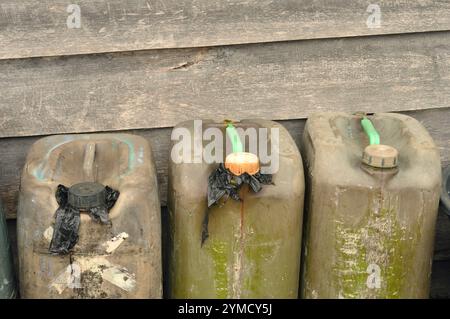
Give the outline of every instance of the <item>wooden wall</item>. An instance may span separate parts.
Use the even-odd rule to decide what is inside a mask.
[[[377,0],[381,14],[380,27],[368,27],[367,21],[371,14],[371,1],[355,0],[162,0],[78,0],[81,16],[81,28],[67,28],[68,6],[73,0],[2,0],[0,6],[0,196],[6,204],[10,224],[14,225],[20,176],[27,152],[32,143],[44,135],[89,132],[127,131],[147,137],[155,153],[162,204],[166,200],[167,168],[171,127],[180,121],[193,118],[226,118],[237,119],[257,117],[282,121],[298,143],[307,115],[319,111],[401,112],[415,117],[427,127],[440,148],[443,165],[450,163],[450,2],[427,0],[416,1],[396,0]],[[437,230],[433,288],[433,297],[450,297],[450,220],[440,214]]]

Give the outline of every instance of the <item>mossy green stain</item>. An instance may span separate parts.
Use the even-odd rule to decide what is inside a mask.
[[[403,289],[407,283],[405,281],[407,273],[414,258],[414,248],[420,238],[420,219],[410,232],[402,228],[397,219],[397,211],[393,208],[382,208],[379,213],[369,210],[361,224],[354,228],[344,226],[342,222],[337,222],[336,233],[336,244],[337,260],[333,268],[337,288],[342,298],[400,298]],[[370,264],[377,264],[381,270],[381,287],[371,289],[367,287],[368,274],[367,269]],[[347,251],[351,245],[355,250],[351,254]],[[389,229],[379,229],[383,225]]]
[[[411,283],[406,282],[407,272],[411,270],[413,261],[415,257],[415,248],[420,240],[421,232],[420,226],[423,220],[419,220],[412,229],[412,232],[408,232],[404,229],[396,222],[391,235],[386,241],[385,249],[389,252],[390,258],[389,264],[385,267],[384,271],[386,280],[385,279],[384,295],[381,297],[388,298],[400,298],[402,291],[406,285]]]
[[[245,250],[245,260],[246,268],[250,269],[249,275],[245,278],[244,283],[244,288],[250,295],[255,296],[261,296],[265,291],[263,284],[265,278],[264,269],[264,265],[268,263],[267,259],[274,256],[275,249],[273,241],[272,242],[265,236],[260,236],[256,235],[252,240],[252,243],[248,244]]]
[[[243,281],[243,287],[247,295],[258,296],[264,292],[263,284],[265,277],[263,268],[265,263],[267,263],[267,259],[274,255],[275,248],[273,243],[267,243],[267,239],[258,237],[252,240],[252,244],[246,245],[245,250],[245,260],[244,262],[246,270],[242,269],[240,271],[250,270],[245,277]],[[229,260],[230,252],[230,244],[216,239],[212,239],[207,247],[209,253],[212,258],[214,270],[214,284],[217,298],[227,298],[231,297],[229,294],[230,276],[229,272],[233,270]],[[236,250],[230,253],[233,254],[238,253]]]
[[[342,224],[338,223],[336,229],[337,236],[335,249],[338,255],[337,261],[333,267],[333,274],[335,274],[335,279],[337,287],[339,291],[339,297],[348,298],[356,298],[360,296],[357,294],[366,288],[366,280],[367,276],[366,271],[368,264],[366,261],[366,253],[365,248],[360,239],[360,234],[358,231],[354,232],[345,228]],[[356,250],[356,254],[350,254],[345,252],[348,248],[349,242]]]
[[[228,253],[230,248],[227,242],[215,239],[211,239],[209,244],[208,249],[213,261],[214,271],[214,282],[216,293],[217,298],[223,299],[228,298],[229,294],[229,290],[228,286],[229,282],[228,275]]]

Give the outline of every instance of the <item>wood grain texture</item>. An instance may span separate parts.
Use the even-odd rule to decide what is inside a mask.
[[[227,0],[126,0],[80,0],[76,1],[66,0],[2,0],[0,6],[0,59],[79,54],[166,48],[196,47],[324,38],[450,30],[450,4],[446,1],[423,0],[419,1],[391,0],[382,0],[376,1],[381,11],[380,27],[369,28],[367,23],[372,11],[367,6],[373,2],[366,0]],[[70,29],[67,25],[68,16],[67,7],[74,2],[80,6],[81,20],[80,28]]]
[[[25,163],[27,153],[32,144],[41,137],[16,137],[14,138],[4,138],[0,139],[0,174],[0,197],[5,204],[8,218],[15,218],[21,171]],[[441,151],[441,156],[442,162],[446,164],[450,163],[450,108],[435,109],[407,112],[403,113],[414,117],[422,123],[429,131]],[[161,129],[133,130],[127,132],[145,137],[151,144],[155,160],[158,175],[158,179],[161,202],[164,206],[166,202],[168,162],[170,151],[170,140],[171,128],[165,128]],[[290,120],[288,121],[281,121],[293,137],[299,147],[301,137],[306,120]],[[444,250],[448,248],[450,251],[450,244],[444,241],[440,247]]]
[[[64,57],[9,60],[0,60],[0,137],[26,136],[78,132],[107,131],[164,127],[171,127],[179,122],[193,117],[206,118],[214,117],[238,119],[255,117],[279,120],[304,118],[315,111],[397,111],[447,107],[450,99],[450,32],[437,33],[388,36],[304,41],[194,49],[156,50],[125,53]]]

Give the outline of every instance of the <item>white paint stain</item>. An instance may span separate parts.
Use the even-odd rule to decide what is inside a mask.
[[[129,272],[125,268],[118,269],[120,268],[113,266],[115,267],[108,268],[103,271],[102,278],[107,281],[126,291],[131,292],[134,288],[136,286],[136,282],[135,275]]]
[[[52,226],[49,227],[44,231],[43,235],[45,239],[49,242],[51,242],[53,235],[54,230]]]
[[[125,268],[110,262],[102,256],[97,257],[74,257],[75,261],[74,261],[80,268],[80,275],[84,272],[88,271],[96,273],[101,275],[102,279],[128,292],[134,291],[136,284],[135,274],[131,273]],[[77,288],[72,285],[73,281],[73,275],[70,270],[71,266],[69,265],[66,269],[59,274],[49,287],[55,289],[60,295],[68,288]]]
[[[123,242],[123,241],[129,237],[129,235],[125,232],[123,232],[119,234],[103,244],[106,250],[106,253],[110,254],[114,252]]]
[[[67,287],[68,287],[69,275],[71,275],[67,272],[66,268],[64,271],[60,273],[50,285],[50,289],[51,288],[57,291],[58,294],[62,294]]]
[[[51,283],[50,287],[56,290],[60,295],[67,288],[75,289],[76,288],[81,288],[81,268],[79,264],[75,262],[69,264],[65,270],[59,274],[55,280]]]

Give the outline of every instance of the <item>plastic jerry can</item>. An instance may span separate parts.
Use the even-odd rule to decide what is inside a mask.
[[[172,132],[173,143],[169,171],[168,205],[171,223],[170,229],[169,290],[171,298],[297,298],[298,292],[304,189],[304,180],[301,157],[296,144],[284,127],[275,122],[262,120],[245,120],[233,123],[205,120],[184,122],[177,125]],[[206,156],[212,141],[220,142],[213,153],[220,156],[211,162]],[[266,146],[273,157],[263,165],[261,151]],[[188,153],[180,152],[179,142],[187,145]],[[255,139],[250,138],[251,132],[258,132]],[[258,150],[250,150],[258,143]],[[272,166],[275,160],[279,164]]]
[[[29,152],[22,175],[17,222],[21,298],[162,298],[161,234],[160,207],[155,168],[149,143],[143,138],[126,134],[81,134],[52,136],[41,139],[34,144]]]
[[[441,174],[439,152],[428,132],[418,121],[408,116],[398,114],[352,115],[341,113],[318,113],[308,118],[303,137],[304,158],[307,173],[306,224],[302,271],[302,296],[306,298],[428,298],[436,221],[439,201]]]
[[[1,201],[0,203],[0,299],[11,299],[16,297],[16,291],[13,268],[12,262],[12,258],[8,235],[7,228],[5,213]]]

